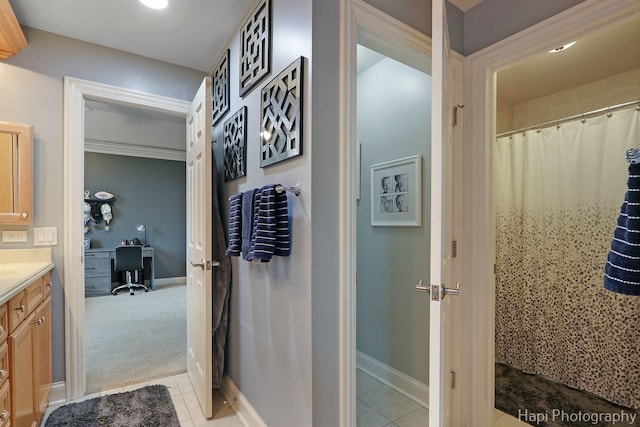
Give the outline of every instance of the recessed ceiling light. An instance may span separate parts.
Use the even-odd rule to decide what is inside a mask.
[[[168,5],[168,0],[139,0],[146,6],[155,9],[163,9],[167,7]]]
[[[560,52],[566,50],[572,46],[577,42],[575,41],[568,43],[560,47],[550,50],[549,53],[555,53]]]

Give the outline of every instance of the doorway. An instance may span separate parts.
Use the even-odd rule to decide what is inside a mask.
[[[637,12],[637,2],[623,0],[615,3],[591,2],[582,3],[516,35],[467,58],[465,70],[469,91],[466,97],[473,112],[473,119],[466,120],[465,145],[467,152],[464,168],[470,172],[465,179],[465,201],[474,214],[465,219],[465,227],[471,238],[466,249],[475,255],[474,262],[464,266],[464,279],[481,284],[468,291],[474,302],[473,310],[466,313],[467,323],[476,343],[475,365],[488,374],[471,379],[471,392],[476,396],[494,396],[494,351],[495,345],[494,326],[495,278],[494,274],[495,252],[495,217],[492,169],[492,145],[495,139],[496,89],[495,77],[496,73],[534,54],[550,50],[564,44],[567,40],[589,33]],[[488,426],[493,416],[493,399],[478,401],[473,400],[470,406],[472,416],[478,420],[485,420]]]
[[[105,220],[96,206],[85,223],[85,265],[86,269],[85,335],[86,394],[90,394],[152,379],[186,372],[186,239],[185,232],[186,168],[182,149],[186,127],[184,119],[171,115],[92,100],[85,100],[85,132],[84,181],[90,202],[97,206],[95,192],[106,191],[115,196]],[[133,280],[151,287],[151,293],[136,289],[134,297],[123,291],[113,297],[107,287],[113,288],[124,281],[123,275],[102,271],[106,263],[100,258],[124,242],[133,242],[144,246],[147,257],[145,271],[133,276]]]
[[[415,287],[420,281],[427,282],[429,278],[430,228],[430,189],[431,75],[360,44],[357,48],[357,133],[359,160],[359,198],[357,202],[357,272],[356,358],[357,426],[386,425],[395,421],[408,426],[423,426],[427,424],[429,339],[429,298],[424,294],[417,294]],[[419,225],[407,226],[401,222],[403,205],[395,202],[404,196],[412,203],[418,203]],[[414,188],[416,181],[409,179],[409,189],[400,184],[412,171],[401,163],[415,156],[420,165],[419,188]]]
[[[606,291],[603,286],[603,273],[627,179],[625,152],[638,140],[633,130],[639,91],[626,88],[640,88],[640,58],[629,60],[627,52],[638,48],[640,18],[632,17],[575,38],[576,43],[560,52],[545,52],[499,71],[497,75],[497,139],[494,147],[496,207],[496,407],[509,414],[518,416],[518,408],[537,414],[551,413],[555,409],[565,414],[631,412],[640,402],[630,390],[638,390],[638,359],[624,345],[640,341],[640,335],[626,328],[628,317],[640,311],[640,307],[634,299]],[[550,72],[554,74],[552,85],[543,75]],[[517,70],[531,70],[531,77]],[[595,66],[607,62],[605,70]],[[562,286],[558,286],[556,278],[561,278]],[[525,395],[509,390],[522,390]]]
[[[65,317],[66,400],[74,400],[83,396],[86,389],[84,343],[85,311],[83,251],[83,217],[82,212],[84,188],[84,109],[86,100],[92,100],[115,103],[132,107],[169,114],[186,119],[189,108],[189,102],[66,77],[64,81],[65,88],[64,149],[65,164],[74,166],[66,169],[64,179],[65,236],[64,259]]]

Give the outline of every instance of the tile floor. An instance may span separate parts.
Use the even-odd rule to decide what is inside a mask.
[[[357,427],[426,427],[428,423],[428,411],[421,405],[357,369],[356,374],[357,412]]]
[[[428,411],[419,404],[363,372],[358,369],[356,377],[357,407],[357,427],[428,427]],[[494,427],[529,427],[526,423],[495,409]]]
[[[428,411],[422,406],[398,392],[366,374],[358,370],[356,379],[357,399],[357,427],[426,427],[428,423]],[[205,419],[186,373],[114,389],[86,396],[80,400],[89,399],[97,396],[128,391],[152,384],[161,384],[167,386],[172,398],[180,423],[182,427],[244,427],[242,422],[231,408],[224,404],[225,398],[219,390],[214,391],[213,411],[214,415],[212,419]],[[494,427],[526,427],[526,424],[496,409],[494,421]],[[41,425],[43,426],[47,416],[58,407],[49,407]]]
[[[245,427],[232,409],[224,404],[224,397],[218,389],[214,391],[213,411],[214,415],[212,419],[205,419],[203,415],[190,382],[186,373],[177,375],[137,384],[106,391],[86,396],[80,400],[92,398],[96,396],[133,390],[147,385],[156,384],[166,385],[171,395],[181,426],[182,427]],[[50,407],[45,415],[45,420],[49,413],[57,407]]]

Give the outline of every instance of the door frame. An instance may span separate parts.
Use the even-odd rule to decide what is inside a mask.
[[[465,58],[464,73],[465,101],[467,113],[464,118],[465,127],[463,168],[466,172],[463,184],[463,192],[465,211],[474,213],[463,218],[463,233],[468,239],[462,249],[463,258],[467,260],[463,272],[463,283],[467,284],[465,289],[474,305],[465,309],[468,343],[474,350],[474,359],[471,367],[477,375],[469,376],[470,384],[469,409],[473,420],[484,420],[488,424],[493,419],[495,376],[495,278],[494,272],[495,254],[495,217],[493,177],[493,144],[496,134],[496,73],[533,55],[543,53],[565,42],[577,39],[585,35],[640,11],[638,0],[587,0]]]
[[[431,74],[432,41],[429,37],[361,0],[343,0],[341,4],[341,54],[340,85],[341,91],[340,172],[342,185],[341,204],[344,208],[341,212],[339,234],[340,232],[341,262],[339,267],[340,277],[340,297],[339,318],[340,326],[339,355],[339,378],[340,426],[345,427],[356,425],[356,254],[357,247],[356,230],[356,99],[357,77],[357,44],[364,41],[368,47],[373,48],[390,57]],[[454,64],[462,75],[463,59],[461,55],[454,54]]]
[[[63,159],[65,172],[63,178],[64,240],[63,257],[63,276],[65,327],[65,393],[67,402],[84,396],[86,389],[86,380],[84,346],[85,326],[83,238],[83,216],[82,212],[84,188],[84,101],[89,99],[132,106],[148,110],[172,114],[186,119],[190,103],[182,100],[65,76],[64,83]]]

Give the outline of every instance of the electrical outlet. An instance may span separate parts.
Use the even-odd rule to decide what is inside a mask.
[[[28,241],[28,237],[27,230],[4,230],[2,233],[2,242],[11,243],[19,243]]]

